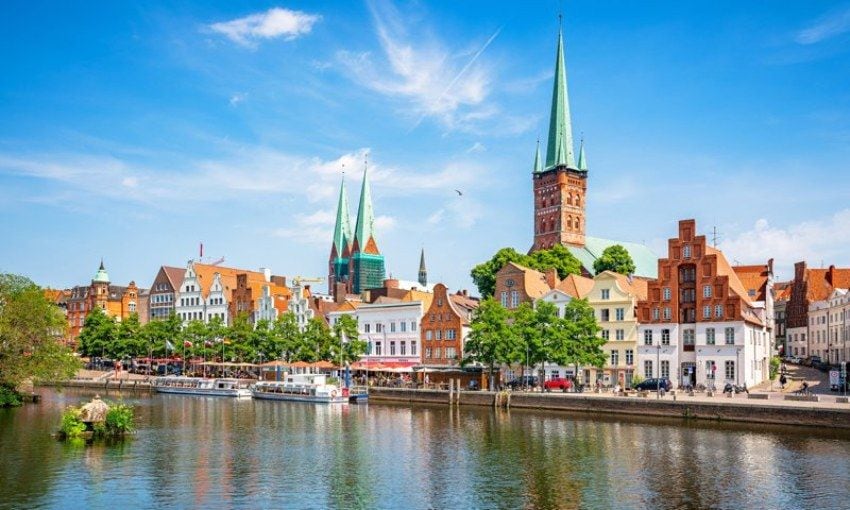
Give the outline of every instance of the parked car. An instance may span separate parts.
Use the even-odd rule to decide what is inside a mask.
[[[508,387],[515,390],[515,389],[527,387],[536,388],[539,384],[537,376],[526,375],[514,379],[506,383]]]
[[[821,356],[814,355],[808,357],[803,360],[802,364],[806,366],[814,366],[822,362]]]
[[[634,386],[634,389],[640,391],[654,391],[660,388],[665,391],[670,391],[672,388],[672,384],[670,380],[666,378],[651,378],[643,381]]]
[[[558,377],[554,377],[544,382],[544,386],[545,390],[549,391],[556,390],[560,390],[565,392],[572,387],[572,382],[570,379]]]

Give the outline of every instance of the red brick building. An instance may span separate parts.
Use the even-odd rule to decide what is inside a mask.
[[[433,298],[422,319],[420,328],[422,351],[422,361],[423,365],[458,366],[463,354],[464,343],[469,331],[469,325],[472,313],[478,306],[478,300],[468,296],[467,291],[460,291],[455,294],[449,293],[445,285],[438,283],[434,288]]]

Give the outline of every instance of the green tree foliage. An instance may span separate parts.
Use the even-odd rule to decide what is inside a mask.
[[[560,278],[564,278],[571,274],[581,274],[581,263],[564,246],[556,245],[549,249],[536,251],[530,255],[522,254],[511,248],[502,248],[489,260],[477,265],[472,269],[471,276],[483,298],[492,297],[495,291],[496,273],[509,262],[513,262],[540,271],[545,271],[552,268],[556,269]]]
[[[126,357],[135,357],[144,355],[147,351],[147,346],[141,334],[142,327],[137,314],[133,313],[117,325],[116,346],[110,350],[112,357],[119,359]]]
[[[496,368],[499,364],[516,362],[522,359],[525,349],[520,347],[517,336],[509,324],[510,314],[499,302],[492,298],[483,300],[474,313],[470,325],[470,332],[465,344],[462,365],[473,363],[479,363],[487,367],[489,375],[490,387],[495,386],[494,376]]]
[[[79,351],[85,356],[111,357],[116,346],[118,338],[118,327],[114,318],[109,316],[99,307],[95,307],[86,317],[81,331],[78,338],[79,346]]]
[[[61,342],[66,326],[66,320],[60,309],[47,299],[42,289],[26,278],[16,275],[0,274],[0,385],[12,393],[25,379],[61,381],[72,377],[81,364]]]
[[[608,270],[625,275],[630,275],[635,274],[636,266],[629,252],[622,246],[617,244],[607,247],[603,252],[599,258],[594,261],[594,270],[596,274]]]
[[[779,374],[779,370],[781,365],[781,359],[777,356],[772,356],[769,363],[769,378],[771,381],[776,380]]]
[[[254,329],[253,325],[250,321],[248,315],[244,313],[240,313],[234,318],[233,322],[227,329],[226,334],[229,344],[226,349],[232,356],[232,361],[244,362],[253,360],[256,350],[254,343]]]
[[[562,322],[564,335],[559,337],[563,344],[558,346],[553,352],[553,358],[558,364],[566,365],[603,367],[607,360],[605,353],[602,348],[606,341],[599,335],[600,328],[596,322],[594,310],[588,303],[586,299],[572,299],[564,308]]]
[[[308,325],[300,336],[299,341],[295,348],[294,360],[298,361],[315,362],[321,360],[332,360],[332,354],[331,345],[336,342],[334,338],[326,324],[319,317],[315,317],[308,322]]]
[[[357,321],[353,316],[345,314],[339,317],[332,330],[334,341],[331,347],[331,357],[329,361],[340,364],[342,366],[357,361],[366,352],[367,342],[359,338]]]
[[[301,343],[302,335],[298,325],[296,316],[291,312],[287,312],[277,317],[272,327],[273,352],[281,357],[282,360],[287,362],[291,361],[298,348]]]

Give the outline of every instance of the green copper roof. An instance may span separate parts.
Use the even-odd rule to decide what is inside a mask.
[[[578,162],[578,170],[587,172],[587,165],[585,153],[584,142],[582,138],[580,145],[580,148]]]
[[[336,249],[337,257],[341,257],[345,249],[352,242],[350,217],[348,199],[343,176],[340,190],[336,220],[333,238],[333,247]]]
[[[565,166],[569,168],[576,168],[573,145],[567,86],[562,34],[559,29],[554,81],[548,138],[546,164],[546,170],[559,166]]]
[[[593,274],[593,263],[603,252],[608,247],[612,245],[618,244],[622,246],[628,251],[634,262],[636,267],[634,276],[649,278],[657,278],[657,265],[658,257],[646,246],[638,243],[626,242],[598,238],[587,236],[583,247],[568,247],[569,251],[580,261],[582,265],[589,273]]]
[[[93,279],[93,282],[100,283],[109,283],[110,281],[108,274],[105,269],[103,261],[101,259],[101,263],[99,269]]]
[[[371,198],[370,187],[368,181],[368,167],[364,171],[355,229],[355,237],[361,250],[364,249],[370,237],[374,237],[374,216]]]
[[[539,173],[543,171],[541,155],[540,150],[540,143],[538,138],[533,170],[534,173]]]

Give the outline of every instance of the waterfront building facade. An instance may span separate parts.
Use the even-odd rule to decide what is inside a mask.
[[[811,329],[813,325],[809,318],[809,311],[812,303],[827,300],[835,289],[845,289],[850,288],[850,268],[837,268],[833,265],[828,268],[808,268],[805,261],[795,263],[795,271],[794,278],[791,283],[791,292],[786,307],[786,340],[789,354],[803,358],[813,355],[813,350],[823,351],[823,347],[812,343]]]
[[[151,321],[164,320],[176,311],[175,308],[186,269],[168,266],[161,266],[151,286],[148,302],[148,316]]]
[[[758,303],[759,293],[751,294],[720,251],[706,244],[705,236],[697,236],[695,220],[679,221],[679,237],[668,240],[668,256],[658,261],[658,279],[648,282],[647,299],[638,301],[638,348],[637,371],[644,377],[667,377],[677,386],[704,384],[721,388],[727,382],[752,386],[767,381],[772,343],[770,324],[772,317],[772,304]],[[769,261],[764,270],[769,275],[764,284],[765,297],[772,295],[772,265]]]
[[[89,285],[72,287],[66,302],[67,310],[66,315],[68,323],[68,334],[69,343],[74,344],[84,324],[85,319],[95,307],[100,308],[109,316],[114,318],[119,322],[131,315],[139,313],[139,294],[140,290],[132,280],[127,286],[112,285],[108,274],[102,260],[99,268]]]
[[[473,311],[478,307],[478,300],[469,296],[465,290],[454,294],[450,293],[444,284],[439,283],[434,286],[433,298],[430,305],[425,311],[420,324],[420,334],[422,349],[421,360],[422,364],[443,367],[458,367],[462,358],[465,341],[469,333],[469,325]]]
[[[328,314],[328,319],[331,326],[336,323],[341,315],[349,314],[357,320],[359,338],[367,343],[366,352],[360,360],[366,366],[379,363],[401,366],[413,366],[419,364],[421,343],[419,329],[425,305],[422,301],[405,301],[389,298],[382,298],[374,303],[343,307]]]
[[[850,292],[846,289],[835,288],[827,299],[810,303],[808,311],[809,346],[809,356],[819,356],[822,360],[832,364],[842,363],[850,360],[850,352],[848,352],[848,334],[850,334]]]

